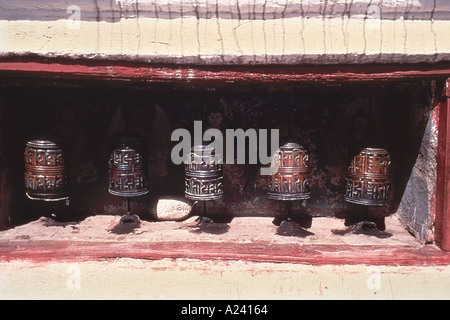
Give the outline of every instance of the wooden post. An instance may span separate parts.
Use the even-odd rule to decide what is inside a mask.
[[[3,136],[0,132],[0,230],[6,229],[8,225],[9,214],[7,184],[7,175],[5,154]],[[2,106],[0,106],[0,128],[4,128],[4,118],[3,111],[4,111]]]
[[[444,96],[438,106],[439,108],[438,147],[437,164],[437,175],[436,198],[437,202],[436,206],[435,229],[435,234],[436,242],[444,251],[450,251],[450,166],[450,78],[447,80],[445,85]]]

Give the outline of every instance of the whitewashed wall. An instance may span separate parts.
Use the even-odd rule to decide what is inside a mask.
[[[442,0],[227,0],[60,0],[42,1],[20,0],[16,1],[0,0],[0,55],[19,55],[34,54],[50,57],[121,59],[157,62],[208,64],[282,64],[321,63],[416,62],[434,62],[450,59],[450,1]]]

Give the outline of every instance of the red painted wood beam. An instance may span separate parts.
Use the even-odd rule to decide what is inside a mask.
[[[436,201],[435,234],[436,242],[443,250],[450,251],[450,175],[450,77],[446,82],[443,97],[439,104],[438,148],[437,163]]]
[[[426,79],[446,78],[450,77],[450,63],[410,65],[402,64],[356,65],[288,66],[202,66],[158,65],[120,61],[76,60],[64,59],[22,58],[0,58],[0,76],[31,76],[64,79],[114,80],[125,81],[165,82],[186,83],[235,83],[244,82],[248,83],[305,82],[313,83],[322,82],[365,82],[388,81],[402,81]]]
[[[10,241],[0,243],[0,261],[6,262],[17,260],[31,261],[36,263],[59,262],[111,261],[118,258],[128,258],[149,260],[172,259],[193,259],[217,261],[238,261],[306,264],[315,265],[340,265],[344,264],[353,265],[359,264],[374,265],[409,266],[444,266],[450,264],[450,253],[445,252],[433,245],[425,246],[383,246],[314,245],[279,244],[261,243],[187,242],[170,241],[154,243],[140,242],[81,242],[59,241]]]

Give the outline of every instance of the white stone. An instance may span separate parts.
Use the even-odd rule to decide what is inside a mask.
[[[180,221],[186,219],[190,214],[192,210],[192,204],[187,200],[183,197],[179,196],[168,196],[159,198],[158,198],[154,205],[150,209],[152,216],[156,219],[162,221]]]

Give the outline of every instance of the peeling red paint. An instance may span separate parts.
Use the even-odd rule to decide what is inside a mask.
[[[170,259],[193,259],[217,261],[232,261],[286,263],[291,263],[315,265],[339,265],[346,264],[350,265],[363,264],[372,265],[437,266],[450,264],[450,254],[440,250],[433,245],[416,247],[410,246],[389,247],[376,245],[366,246],[330,245],[276,245],[268,243],[251,243],[179,242],[173,241],[153,243],[97,242],[36,241],[12,241],[0,244],[0,261],[6,261],[23,260],[41,263],[56,261],[61,262],[105,261],[121,258],[127,258],[151,260]]]
[[[438,149],[438,144],[439,138],[438,140],[439,130],[439,107],[434,106],[431,115],[432,126],[431,133],[433,137],[433,141],[437,141],[436,150]],[[437,206],[436,204],[437,198],[436,196],[437,192],[437,183],[434,186],[434,192],[430,196],[429,209],[430,219],[430,223],[433,227],[435,223]],[[427,241],[431,242],[435,241],[435,230],[431,230],[430,234]]]
[[[366,65],[296,66],[249,66],[245,65],[235,66],[228,65],[218,66],[196,66],[139,64],[130,62],[110,61],[49,59],[24,57],[16,58],[0,58],[0,74],[7,74],[13,71],[15,75],[34,76],[68,79],[85,79],[131,81],[164,82],[169,81],[183,83],[213,82],[217,83],[256,82],[268,83],[273,82],[359,82],[396,81],[414,80],[428,78],[445,78],[450,77],[450,63],[412,65],[394,64]]]
[[[436,213],[435,223],[436,233],[435,231],[436,241],[443,250],[450,251],[450,203],[449,199],[450,187],[450,79],[448,79],[444,90],[443,97],[438,106],[439,112],[439,129],[438,137],[439,141],[438,145],[437,168],[436,197]]]

